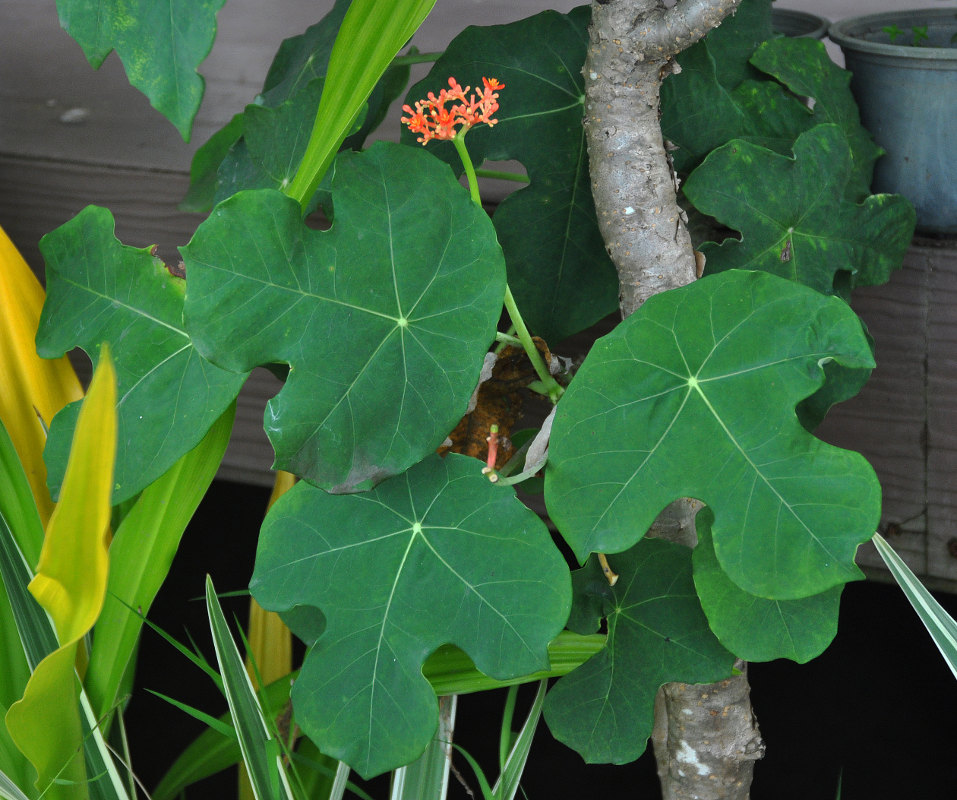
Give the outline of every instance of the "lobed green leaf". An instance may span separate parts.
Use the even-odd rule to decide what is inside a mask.
[[[772,600],[749,594],[736,585],[721,568],[715,553],[711,530],[714,518],[711,508],[704,508],[696,517],[695,525],[698,541],[693,554],[695,587],[711,629],[724,646],[738,657],[747,661],[758,662],[787,658],[803,664],[821,654],[837,633],[839,606],[843,585],[836,586],[818,595],[792,600]]]
[[[196,70],[211,50],[216,33],[216,15],[226,0],[100,0],[92,7],[88,0],[56,0],[61,25],[80,45],[92,66],[97,70],[108,54],[115,49],[123,64],[130,83],[148,97],[152,105],[172,122],[185,140],[189,140],[193,121],[202,99],[205,83]]]
[[[744,140],[733,140],[710,154],[685,182],[684,193],[700,211],[741,232],[741,239],[727,239],[720,244],[706,242],[698,247],[706,255],[706,272],[710,274],[730,269],[757,269],[788,278],[830,295],[849,281],[850,286],[883,284],[900,265],[911,238],[915,218],[912,206],[899,195],[872,195],[859,204],[846,199],[846,189],[855,167],[845,133],[835,124],[822,124],[800,135],[795,142],[791,159]]]
[[[531,183],[510,195],[498,206],[493,219],[508,265],[509,284],[530,331],[554,343],[586,327],[617,309],[618,279],[598,228],[592,197],[582,116],[584,109],[584,80],[581,74],[587,45],[588,6],[582,6],[565,15],[549,11],[506,25],[467,28],[453,40],[427,76],[407,92],[408,104],[446,87],[450,75],[462,84],[482,87],[482,77],[495,77],[504,83],[495,127],[477,126],[468,133],[467,144],[473,163],[515,159],[525,166]],[[449,144],[428,147],[459,170],[458,159]],[[413,142],[415,136],[404,130],[403,141]]]
[[[811,436],[799,423],[793,407],[819,388],[824,378],[822,365],[832,360],[852,369],[874,366],[859,319],[843,301],[767,274],[734,270],[656,296],[594,346],[558,406],[551,441],[544,496],[553,521],[581,560],[591,551],[614,553],[628,548],[646,532],[659,512],[674,499],[696,497],[714,509],[714,547],[721,567],[737,585],[753,595],[783,600],[811,596],[861,576],[853,561],[857,545],[871,537],[880,513],[880,486],[872,469],[859,454],[832,447]]]
[[[38,353],[53,358],[79,345],[98,366],[101,342],[109,342],[115,357],[118,386],[118,443],[112,503],[118,503],[135,495],[169,469],[180,457],[196,446],[237,395],[247,375],[217,368],[198,353],[182,325],[184,281],[173,276],[149,250],[123,246],[114,236],[114,219],[107,209],[90,206],[41,240],[40,246],[47,265],[47,294],[37,336]],[[51,491],[56,497],[63,477],[79,404],[73,403],[54,417],[45,454]]]
[[[481,472],[481,461],[450,453],[445,459],[434,455],[368,493],[331,496],[301,481],[273,506],[264,523],[250,589],[261,606],[275,611],[304,606],[321,609],[328,624],[316,644],[309,652],[292,693],[298,723],[323,752],[343,760],[365,777],[405,764],[421,754],[436,728],[436,695],[421,671],[429,654],[447,642],[462,648],[484,674],[503,680],[548,668],[548,644],[563,628],[571,602],[567,567],[540,519],[517,500],[511,488],[494,486]]]
[[[813,100],[813,114],[815,122],[837,124],[845,134],[852,156],[853,167],[846,191],[849,200],[859,202],[869,195],[874,163],[883,152],[861,124],[858,108],[850,89],[851,72],[837,66],[830,58],[822,42],[810,39],[786,37],[765,42],[754,51],[749,62],[763,72],[777,79],[796,96]]]
[[[587,763],[627,763],[641,756],[653,727],[655,693],[666,682],[710,683],[730,676],[735,657],[716,640],[702,611],[691,578],[691,551],[686,547],[658,539],[645,539],[624,553],[609,556],[610,565],[620,578],[611,588],[594,556],[572,575],[575,602],[569,626],[581,633],[593,633],[605,619],[609,636],[605,648],[555,684],[545,699],[544,716],[553,736],[577,751]]]
[[[272,362],[287,362],[291,368],[285,386],[266,408],[266,430],[276,452],[276,465],[333,491],[355,491],[408,468],[439,446],[465,412],[501,312],[505,285],[503,260],[490,222],[445,166],[425,152],[395,144],[378,143],[362,154],[345,153],[338,159],[332,185],[337,220],[328,232],[310,230],[301,220],[298,204],[275,191],[241,192],[219,206],[182,251],[187,267],[186,322],[200,352],[226,369],[243,370]]]

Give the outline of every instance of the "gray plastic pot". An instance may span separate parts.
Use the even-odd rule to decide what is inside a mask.
[[[845,19],[830,25],[828,36],[843,49],[847,68],[852,72],[851,89],[860,108],[861,120],[887,154],[876,162],[873,191],[904,194],[916,207],[918,232],[950,236],[957,235],[957,45],[950,42],[957,30],[957,8],[889,12]],[[927,47],[901,43],[911,40],[913,26],[927,26]],[[893,45],[883,28],[894,26],[904,31]]]
[[[771,21],[773,29],[777,32],[789,37],[822,39],[828,30],[829,22],[826,18],[802,11],[779,8],[773,8],[771,14]]]

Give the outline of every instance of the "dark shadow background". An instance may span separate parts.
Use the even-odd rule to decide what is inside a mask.
[[[753,703],[767,747],[766,757],[757,763],[751,800],[834,800],[842,776],[842,800],[953,797],[957,781],[957,683],[897,585],[869,581],[849,584],[843,596],[838,637],[821,657],[803,666],[784,661],[749,665]],[[252,570],[259,525],[269,494],[265,489],[216,480],[186,533],[169,577],[155,603],[149,618],[183,642],[188,630],[215,664],[203,597],[205,574],[210,573],[220,594],[244,589]],[[146,630],[140,654],[137,688],[127,714],[135,770],[151,789],[176,757],[204,726],[144,690],[153,689],[217,715],[227,709],[209,679],[157,635]],[[613,797],[660,798],[653,759],[649,753],[628,766],[585,766],[577,753],[554,741],[542,724],[533,746],[522,786],[528,799]],[[460,697],[456,741],[481,762],[494,782],[503,692]],[[235,776],[233,772],[195,786],[188,796],[207,798],[235,798]],[[227,619],[246,619],[248,600],[242,597],[222,600]],[[465,760],[458,756],[454,762],[479,798],[477,785]],[[374,798],[387,798],[387,778],[365,788]],[[957,616],[957,596],[936,595],[951,614]],[[470,796],[453,778],[449,798],[465,800]]]

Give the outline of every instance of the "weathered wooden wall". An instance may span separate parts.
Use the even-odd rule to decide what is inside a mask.
[[[917,238],[907,255],[903,269],[896,273],[887,285],[857,290],[853,303],[875,339],[877,368],[860,396],[832,409],[817,435],[833,444],[861,451],[874,466],[884,489],[882,530],[912,569],[938,588],[957,589],[957,244]],[[870,545],[862,548],[859,560],[864,566],[881,568],[883,562]]]

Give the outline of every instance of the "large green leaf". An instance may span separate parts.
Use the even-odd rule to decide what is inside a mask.
[[[772,0],[742,0],[734,12],[724,18],[718,26],[710,31],[702,42],[695,45],[705,44],[717,63],[719,84],[730,90],[735,89],[745,80],[759,77],[749,63],[749,57],[761,43],[776,36],[772,23]],[[679,63],[684,66],[683,56],[693,48],[678,56]]]
[[[553,343],[588,326],[617,308],[618,280],[597,226],[591,191],[583,126],[584,80],[581,73],[586,51],[589,10],[585,5],[563,16],[551,10],[508,25],[467,28],[453,40],[425,79],[408,91],[408,103],[445,88],[450,75],[464,85],[481,86],[482,77],[495,77],[504,83],[495,127],[479,126],[468,133],[467,144],[471,158],[477,165],[485,160],[519,160],[526,168],[531,184],[507,197],[496,210],[494,221],[508,263],[509,283],[524,318],[532,331]],[[428,146],[459,170],[458,158],[449,144]],[[412,143],[415,137],[404,130],[403,139]]]
[[[152,105],[172,122],[185,140],[189,139],[193,119],[199,107],[204,90],[204,80],[195,71],[211,50],[216,33],[216,15],[226,0],[99,0],[95,3],[85,0],[56,0],[61,24],[80,45],[92,66],[98,68],[110,52],[115,49],[125,68],[130,83],[148,96]]]
[[[705,43],[701,42],[680,55],[681,72],[668,78],[662,85],[662,133],[677,149],[671,154],[676,170],[682,173],[690,172],[714,149],[735,138],[754,141],[777,152],[788,153],[797,135],[811,126],[814,120],[809,109],[773,81],[746,80],[731,90],[722,85],[718,77],[718,64]]]
[[[308,654],[292,693],[298,723],[323,752],[347,762],[366,777],[409,762],[422,752],[436,728],[436,697],[421,669],[428,655],[444,643],[453,643],[465,650],[481,671],[495,678],[517,677],[548,666],[547,645],[565,625],[571,600],[567,566],[540,519],[517,500],[511,488],[493,485],[481,472],[481,461],[450,453],[444,460],[435,455],[366,494],[330,495],[301,482],[274,504],[263,526],[250,590],[263,607],[277,611],[303,605],[322,609],[327,628]]]
[[[280,188],[293,177],[300,161],[314,120],[320,92],[337,32],[351,0],[338,0],[324,17],[301,34],[283,41],[270,67],[261,94],[197,150],[192,162],[190,190],[182,205],[185,210],[207,211],[215,204],[241,189],[258,188]],[[268,147],[250,146],[245,138],[254,129],[268,137]],[[262,162],[267,157],[271,160],[270,166]],[[283,161],[278,170],[276,162]]]
[[[851,73],[837,66],[830,58],[822,42],[813,39],[785,37],[764,42],[754,53],[750,60],[755,67],[777,79],[797,96],[813,99],[813,114],[815,122],[837,124],[845,134],[852,154],[853,164],[852,175],[848,183],[848,198],[857,201],[869,195],[874,162],[883,153],[868,132],[862,127],[857,106],[850,89]]]
[[[214,205],[218,187],[218,170],[234,146],[242,137],[244,125],[244,113],[236,113],[229,122],[213,134],[204,144],[199,147],[193,157],[190,168],[190,186],[178,208],[183,211],[200,212],[207,211]]]
[[[715,555],[711,530],[714,516],[710,508],[705,508],[696,517],[697,544],[693,556],[695,586],[710,627],[725,647],[744,660],[757,662],[785,658],[804,663],[819,655],[829,644],[837,633],[839,604],[843,585],[836,586],[821,594],[795,600],[771,600],[748,594],[731,581],[721,568]]]
[[[217,168],[216,184],[212,200],[217,203],[244,189],[265,188],[283,189],[290,184],[296,173],[304,153],[324,83],[321,78],[310,82],[294,96],[275,108],[250,103],[241,118],[241,138],[234,143]]]
[[[474,204],[446,166],[422,150],[379,142],[363,154],[343,153],[337,162],[332,187],[337,222],[328,232],[312,231],[301,221],[298,204],[276,191],[241,192],[219,206],[182,251],[187,265],[186,317],[190,333],[204,355],[228,369],[243,370],[271,362],[286,362],[291,367],[286,384],[266,409],[266,429],[276,451],[276,465],[334,491],[353,491],[406,469],[439,446],[466,410],[502,308],[505,283],[503,260],[489,218]]]
[[[765,17],[770,4],[763,0],[756,3],[743,3],[738,13],[694,46],[677,56],[682,72],[668,78],[662,85],[662,126],[665,136],[679,148],[672,154],[677,170],[686,173],[698,165],[709,152],[733,139],[744,139],[788,156],[798,135],[820,123],[836,123],[845,134],[853,156],[853,170],[847,185],[848,199],[860,200],[868,195],[873,162],[881,152],[860,122],[857,107],[849,90],[850,73],[834,64],[821,42],[805,38],[771,37]],[[751,16],[751,23],[741,23],[743,16]]]
[[[113,503],[128,499],[169,469],[182,455],[195,447],[237,394],[246,376],[217,368],[199,355],[184,330],[182,318],[184,282],[173,276],[149,250],[123,246],[114,236],[114,219],[107,209],[91,206],[41,240],[40,247],[47,264],[47,295],[37,336],[37,351],[45,357],[57,357],[76,346],[82,347],[97,366],[101,342],[111,343],[117,369],[119,432]],[[54,417],[45,454],[51,489],[55,495],[62,480],[79,405],[75,402]]]
[[[835,293],[835,282],[848,283],[838,273],[850,273],[850,286],[886,283],[892,271],[899,267],[909,244],[915,220],[913,207],[899,195],[872,195],[859,205],[844,198],[854,167],[846,136],[836,124],[822,124],[801,135],[794,144],[792,159],[743,140],[734,140],[711,153],[684,183],[684,192],[696,208],[742,233],[740,240],[727,239],[720,245],[709,241],[698,247],[706,256],[706,272],[713,273],[731,269],[758,269],[785,277],[827,294]]]
[[[263,85],[262,99],[265,106],[275,107],[293,97],[314,79],[325,77],[328,68],[329,60],[336,36],[352,0],[335,0],[329,11],[316,23],[310,26],[301,34],[285,39],[281,44],[271,64]]]
[[[691,551],[683,546],[657,539],[645,539],[625,553],[610,556],[610,563],[620,580],[611,588],[596,558],[590,558],[585,567],[573,573],[575,603],[569,626],[581,633],[595,632],[605,618],[608,632],[607,646],[577,669],[559,680],[545,699],[545,719],[554,736],[577,751],[589,763],[627,763],[641,756],[653,726],[655,693],[666,682],[710,683],[730,676],[735,658],[715,639],[702,612],[691,577]]]
[[[645,533],[657,515],[671,500],[696,496],[714,509],[714,547],[721,566],[734,582],[753,595],[783,599],[806,597],[861,576],[852,559],[859,543],[869,539],[880,516],[880,486],[872,469],[860,455],[822,443],[800,425],[793,407],[821,386],[824,363],[832,359],[848,367],[874,366],[860,321],[843,301],[764,273],[729,271],[653,297],[641,309],[596,343],[559,404],[551,437],[544,499],[554,522],[581,560],[591,551],[615,552],[628,548]]]
[[[734,14],[727,17],[703,39],[675,57],[681,69],[663,82],[661,91],[662,129],[666,138],[679,148],[671,154],[676,168],[681,173],[690,172],[710,151],[734,138],[745,138],[786,154],[797,135],[811,125],[811,112],[796,98],[787,94],[777,82],[768,80],[748,61],[756,48],[767,40],[773,40],[770,0],[743,0]]]

